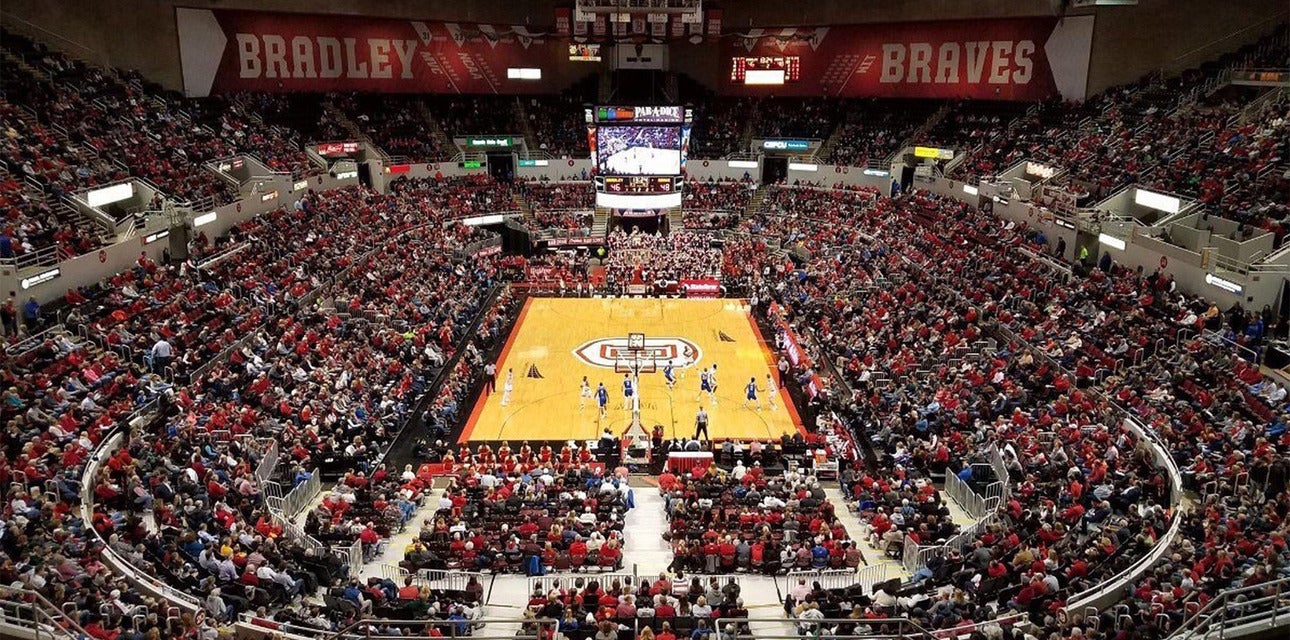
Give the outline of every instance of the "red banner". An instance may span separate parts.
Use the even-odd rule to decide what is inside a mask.
[[[568,7],[557,7],[555,10],[555,19],[556,33],[562,36],[566,36],[570,34],[571,26],[572,9]]]
[[[508,80],[508,67],[539,67],[551,70],[568,63],[566,42],[523,26],[417,21],[349,16],[176,8],[185,90],[190,96],[239,91],[325,92],[339,91],[443,93],[532,93],[552,90],[542,82]]]
[[[325,157],[349,155],[357,153],[359,149],[359,142],[328,142],[326,143],[320,143],[317,148],[318,154]]]
[[[753,29],[723,39],[722,60],[727,76],[734,58],[752,56],[799,56],[801,65],[801,81],[773,86],[728,84],[728,93],[747,95],[820,95],[955,99],[1039,100],[1061,95],[1068,99],[1084,98],[1093,28],[1093,16],[1063,18],[1049,17],[808,27],[767,28]]]
[[[708,40],[713,41],[720,37],[722,24],[723,11],[720,9],[706,9],[706,17]]]

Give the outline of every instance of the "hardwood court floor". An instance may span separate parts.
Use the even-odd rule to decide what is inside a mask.
[[[498,359],[497,389],[476,402],[460,441],[510,441],[515,447],[519,441],[595,440],[607,424],[619,436],[631,425],[631,411],[624,408],[623,374],[613,371],[614,355],[624,352],[628,332],[645,332],[647,351],[657,359],[657,372],[640,374],[641,420],[647,431],[662,423],[667,438],[693,436],[696,411],[702,403],[710,415],[709,435],[713,439],[774,439],[800,431],[800,420],[787,393],[779,389],[770,400],[774,408],[767,408],[766,375],[774,374],[773,345],[766,345],[743,300],[615,299],[529,298]],[[593,391],[602,381],[609,393],[608,415],[601,421],[594,396],[580,409],[580,380],[586,375]],[[699,371],[718,364],[717,407],[705,395],[699,400]],[[744,405],[748,378],[756,377],[762,408],[758,411]],[[669,391],[662,371],[667,357],[675,360],[677,384]],[[507,370],[514,372],[513,390],[506,406],[502,404]]]

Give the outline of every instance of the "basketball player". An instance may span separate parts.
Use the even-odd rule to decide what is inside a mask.
[[[772,410],[775,409],[774,398],[777,392],[777,389],[772,375],[768,373],[766,376],[766,397],[767,404]]]
[[[714,406],[717,404],[711,374],[706,367],[700,374],[700,394],[696,397],[696,401],[700,400],[705,392],[708,394],[711,401]]]
[[[757,384],[754,377],[751,377],[746,387],[746,393],[745,408],[751,403],[755,409],[760,410],[760,403],[758,402],[757,391],[758,391]]]
[[[672,360],[669,360],[665,366],[663,371],[667,388],[670,390],[674,388],[675,382],[674,369]]]
[[[513,369],[508,369],[507,376],[504,383],[502,400],[501,401],[501,406],[506,406],[509,404],[514,384]]]
[[[607,390],[605,387],[603,382],[600,382],[596,391],[596,396],[599,408],[599,414],[602,419],[607,415],[607,406],[609,398]]]
[[[715,394],[718,389],[717,368],[717,365],[718,364],[714,363],[711,368],[710,377],[709,375],[710,380],[711,388],[712,393]]]
[[[579,410],[582,411],[585,407],[586,400],[592,398],[592,389],[590,388],[588,378],[583,376],[580,387],[580,401]]]
[[[624,374],[623,384],[624,404],[624,410],[631,410],[632,406],[633,388],[632,381],[629,374]]]

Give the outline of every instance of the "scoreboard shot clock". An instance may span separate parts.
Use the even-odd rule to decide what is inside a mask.
[[[670,176],[606,176],[596,178],[602,191],[610,193],[643,194],[664,194],[671,193],[677,190],[679,181],[676,177]]]
[[[734,57],[732,61],[730,79],[732,83],[747,85],[781,85],[787,82],[797,82],[800,77],[800,56],[757,56],[755,57]]]

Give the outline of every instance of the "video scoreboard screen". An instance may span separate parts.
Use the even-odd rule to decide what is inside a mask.
[[[732,62],[730,79],[732,83],[751,85],[775,85],[798,81],[800,77],[800,56],[760,56],[758,57],[734,57]]]
[[[680,105],[656,105],[616,106],[604,105],[585,109],[589,147],[595,166],[596,206],[619,210],[659,210],[681,206],[681,196],[691,133],[692,110]]]

